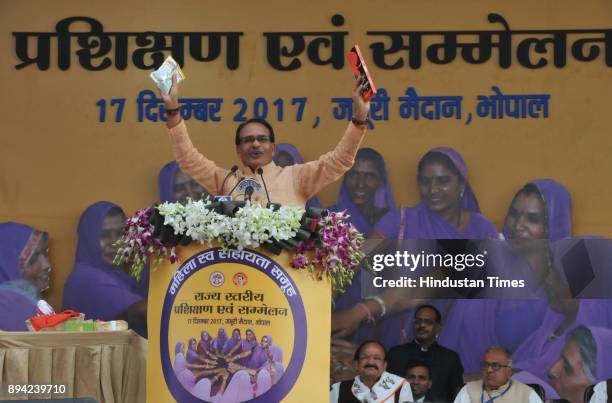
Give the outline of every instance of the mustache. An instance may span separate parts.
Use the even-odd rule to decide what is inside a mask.
[[[373,364],[367,364],[363,367],[366,368],[372,368],[377,370],[379,369],[377,365]]]

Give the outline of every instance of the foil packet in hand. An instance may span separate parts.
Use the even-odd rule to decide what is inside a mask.
[[[181,82],[185,77],[180,67],[176,61],[170,56],[169,56],[159,68],[151,73],[150,76],[160,90],[166,95],[168,95],[171,89],[172,85],[172,75],[176,74],[177,79],[177,83]]]

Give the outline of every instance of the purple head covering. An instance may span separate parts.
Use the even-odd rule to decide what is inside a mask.
[[[0,313],[0,330],[11,331],[27,331],[25,321],[37,314],[36,299],[26,291],[21,289],[31,283],[22,279],[20,256],[35,229],[27,225],[11,222],[0,223],[0,284]],[[25,283],[20,285],[20,281]]]
[[[217,335],[213,343],[213,348],[216,350],[223,350],[225,344],[228,339],[226,332],[224,328],[219,328]]]
[[[19,257],[23,250],[26,246],[31,236],[35,229],[26,225],[13,222],[0,223],[0,283],[13,280],[17,280],[22,278],[22,271]],[[42,235],[47,236],[46,232]]]
[[[177,342],[175,348],[175,355],[176,355],[183,352],[182,351],[184,347],[184,343],[182,342]]]
[[[276,345],[272,345],[270,348],[272,355],[272,361],[271,365],[274,367],[275,373],[274,379],[274,383],[278,382],[278,381],[282,376],[284,372],[282,352],[282,348]]]
[[[303,164],[304,162],[303,158],[302,158],[300,153],[297,148],[293,145],[288,143],[278,143],[275,147],[275,152],[274,159],[281,153],[286,153],[290,155],[294,161],[294,164]]]
[[[562,184],[551,179],[537,179],[529,182],[528,184],[533,185],[538,189],[544,202],[547,219],[547,229],[548,239],[555,240],[570,237],[572,232],[572,219],[571,198],[570,194]],[[503,232],[505,238],[509,239],[509,231],[505,222]]]
[[[256,349],[259,345],[254,331],[252,328],[248,328],[245,333],[245,337],[241,341],[241,352],[251,351],[251,356],[239,359],[238,361],[241,365],[248,366],[250,363],[254,353],[256,352]],[[254,336],[255,341],[249,340],[247,333],[252,332]]]
[[[213,400],[211,397],[211,391],[212,385],[210,379],[206,378],[200,378],[190,391],[191,394],[201,400],[207,402]]]
[[[195,338],[190,338],[188,344],[188,349],[186,353],[186,358],[187,362],[191,364],[196,363],[198,362],[197,357],[198,359],[197,348],[197,342]]]
[[[285,153],[289,154],[292,158],[295,164],[303,164],[304,161],[300,154],[298,150],[294,145],[287,143],[279,143],[275,145],[275,151],[274,160],[276,161],[277,156],[281,153]],[[321,208],[321,205],[316,196],[312,196],[306,203],[306,207],[310,207]]]
[[[211,335],[206,331],[202,331],[201,334],[201,338],[198,344],[198,352],[209,351],[209,352],[213,350],[213,339]]]
[[[579,300],[579,309],[574,323],[557,338],[550,338],[554,331],[565,320],[564,316],[549,307],[539,328],[532,334],[518,347],[513,356],[516,367],[527,371],[545,380],[548,371],[558,358],[564,345],[566,336],[574,328],[580,325],[612,328],[612,311],[611,307],[612,301],[600,299]]]
[[[240,333],[240,329],[236,328],[234,329],[233,329],[231,338],[228,339],[225,343],[223,348],[223,352],[226,354],[230,352],[233,347],[241,341],[241,334],[235,335],[236,332]]]
[[[161,169],[158,177],[159,191],[160,202],[176,202],[173,185],[175,176],[180,169],[178,163],[174,160],[169,162]]]
[[[75,260],[77,264],[75,268],[78,268],[80,263],[107,268],[115,270],[118,267],[105,263],[100,246],[100,239],[104,221],[111,210],[119,210],[123,215],[123,210],[117,205],[110,202],[102,201],[93,204],[86,209],[81,215],[77,231],[78,241],[76,256]]]
[[[191,370],[187,369],[183,369],[180,373],[177,374],[177,378],[181,384],[187,391],[191,392],[192,389],[195,385],[196,381],[195,377],[191,371]]]
[[[272,386],[272,378],[270,373],[266,370],[261,370],[257,372],[257,373],[255,396],[259,396],[268,391]]]
[[[184,347],[184,343],[182,342],[177,342],[175,348],[174,367],[174,371],[177,375],[183,371],[186,367],[186,360],[184,355],[182,351]]]
[[[461,204],[462,208],[475,212],[480,213],[480,209],[476,198],[468,181],[468,168],[461,154],[449,147],[437,147],[430,150],[428,154],[433,152],[442,154],[448,157],[460,174],[465,183],[465,192]]]
[[[243,352],[249,350],[250,350],[259,345],[258,341],[257,341],[255,333],[253,329],[249,328],[250,329],[247,329],[245,333],[245,337],[241,340],[242,346],[242,350]],[[252,333],[255,339],[255,341],[250,341],[247,334],[248,332]]]
[[[103,258],[100,246],[100,238],[105,218],[111,210],[116,209],[122,210],[115,204],[103,201],[94,204],[87,208],[80,218],[78,230],[78,243],[74,269],[71,273],[64,287],[63,303],[64,309],[73,309],[84,314],[91,319],[114,320],[135,303],[146,299],[146,295],[131,276],[120,268],[106,263]],[[147,329],[133,329],[144,335]]]
[[[594,359],[595,370],[593,374],[596,382],[602,381],[612,377],[612,362],[609,358],[609,352],[612,347],[612,330],[608,327],[586,326],[595,341],[596,347],[596,355]],[[551,385],[542,380],[547,379],[547,373],[542,372],[542,366],[533,368],[529,368],[512,376],[512,378],[520,381],[524,383],[539,383],[545,388],[547,398],[555,399],[559,398],[557,391],[553,389]],[[567,336],[565,336],[551,343],[550,350],[555,350],[546,355],[546,364],[549,370],[560,358],[560,354],[567,341]],[[575,327],[563,334],[568,335]],[[518,363],[514,366],[522,365],[522,363]]]
[[[492,264],[492,269],[498,269],[500,277],[508,279],[513,278],[525,280],[534,294],[541,299],[524,299],[520,300],[506,299],[501,300],[458,301],[450,321],[463,323],[463,330],[453,326],[447,326],[448,333],[443,332],[444,342],[461,353],[464,366],[468,372],[477,369],[478,361],[484,351],[483,346],[494,344],[503,345],[514,350],[520,346],[531,334],[547,322],[543,319],[558,316],[552,311],[546,313],[549,309],[543,288],[538,288],[533,271],[526,259],[515,251],[504,241],[489,241],[489,260]],[[571,208],[569,192],[560,184],[550,179],[537,179],[528,183],[536,186],[545,202],[549,237],[553,240],[571,236]],[[539,345],[542,337],[549,335],[555,328],[546,327],[534,345]],[[551,258],[556,261],[563,255],[553,248]],[[527,347],[523,346],[519,351],[518,359],[523,359],[530,353],[523,353]],[[495,290],[494,298],[508,294],[503,290]],[[503,230],[506,239],[509,233],[505,223]],[[528,295],[524,289],[518,293],[524,297]],[[463,340],[464,348],[456,344]],[[543,374],[545,369],[539,368],[539,375]]]
[[[228,385],[219,401],[220,403],[241,402],[252,400],[254,396],[253,387],[249,373],[245,370],[238,370],[231,378]]]
[[[424,157],[431,153],[438,153],[446,156],[458,171],[465,185],[465,190],[460,204],[461,208],[471,211],[471,220],[465,229],[459,230],[440,215],[429,210],[423,202],[419,202],[416,206],[404,209],[404,227],[403,234],[400,234],[402,220],[401,215],[401,209],[395,209],[388,213],[381,219],[376,227],[376,231],[382,234],[389,239],[397,239],[401,237],[407,240],[451,239],[484,239],[497,237],[497,231],[494,225],[480,213],[480,209],[475,195],[469,183],[467,166],[462,156],[452,148],[446,147],[438,147],[429,150],[419,162],[421,166]],[[384,330],[381,339],[385,345],[391,346],[405,342],[412,336],[412,322],[415,312],[413,308],[394,318],[388,318],[383,321]],[[461,334],[463,322],[458,315],[456,320],[449,320],[442,330],[441,340],[448,334],[454,342],[453,335]],[[458,300],[437,299],[433,302],[442,313],[450,309],[461,312],[462,301]],[[477,303],[467,302],[466,305],[471,305],[469,309],[472,310]],[[407,244],[414,248],[418,243],[411,243]],[[455,343],[457,348],[461,347]]]
[[[181,171],[177,162],[173,160],[167,163],[160,171],[158,178],[159,192],[160,198],[160,202],[177,202],[175,194],[175,187],[174,189],[176,174]],[[202,187],[203,191],[208,195],[208,191]],[[197,197],[200,198],[199,194]],[[193,179],[191,179],[194,183]]]
[[[395,208],[394,198],[390,183],[388,179],[386,164],[383,157],[376,151],[370,148],[363,148],[358,150],[355,160],[364,159],[373,160],[382,178],[381,184],[376,190],[374,197],[374,207],[383,208],[390,210]],[[350,216],[349,221],[361,232],[366,236],[370,235],[375,225],[369,223],[361,213],[358,207],[353,204],[348,190],[345,184],[346,179],[345,175],[336,204],[330,207],[329,210],[334,211],[346,211]]]
[[[267,350],[271,347],[272,343],[272,335],[266,335],[261,338],[267,338],[268,342],[266,347],[263,346],[263,343],[258,344],[255,348],[255,350],[248,364],[249,368],[259,368],[263,366],[267,362],[268,358]]]

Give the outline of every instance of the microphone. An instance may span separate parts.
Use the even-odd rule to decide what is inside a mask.
[[[245,176],[242,176],[238,181],[234,187],[232,188],[228,194],[228,196],[232,194],[232,193],[245,178]]]
[[[254,190],[253,186],[250,186],[250,185],[246,187],[245,191],[247,198],[248,201],[251,202],[251,198],[254,191]]]
[[[233,165],[230,170],[228,174],[225,177],[220,188],[219,194],[223,194],[223,189],[225,184],[229,177],[235,173],[238,169],[238,167],[237,165]]]
[[[264,188],[268,202],[268,207],[271,203],[270,196],[268,191],[267,188],[266,183],[263,176],[263,170],[260,166],[257,170],[257,172],[260,176],[261,177]]]

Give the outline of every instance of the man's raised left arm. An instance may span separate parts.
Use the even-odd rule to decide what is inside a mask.
[[[347,171],[352,167],[355,157],[368,126],[368,118],[370,107],[370,102],[365,102],[361,96],[360,91],[360,82],[358,79],[352,93],[353,107],[353,118],[335,149],[321,156],[318,160],[309,162],[295,167],[296,171],[294,178],[297,182],[296,186],[300,193],[307,199],[314,195],[327,185],[338,179]]]

